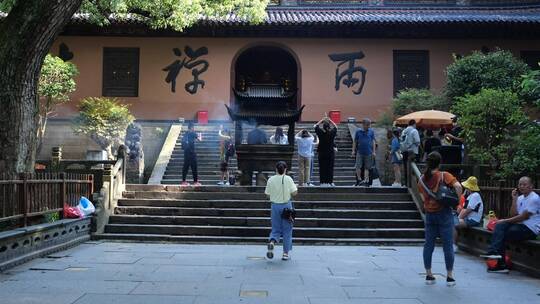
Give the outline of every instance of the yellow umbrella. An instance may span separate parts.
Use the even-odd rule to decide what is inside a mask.
[[[397,125],[408,125],[409,121],[415,119],[417,126],[426,127],[442,127],[452,125],[452,120],[455,116],[454,114],[442,111],[434,110],[425,110],[411,113],[403,116],[396,119],[394,123]]]

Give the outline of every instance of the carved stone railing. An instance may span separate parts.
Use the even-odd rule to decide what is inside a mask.
[[[108,222],[110,215],[112,215],[117,205],[118,200],[122,195],[123,191],[125,191],[126,179],[126,159],[125,150],[120,150],[119,148],[118,158],[114,166],[110,164],[105,164],[103,174],[103,185],[99,193],[97,206],[95,215],[93,219],[92,228],[92,232],[98,234],[103,232],[105,226]]]

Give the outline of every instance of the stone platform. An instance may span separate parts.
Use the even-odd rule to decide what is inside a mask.
[[[482,259],[459,253],[456,257],[455,272],[457,287],[447,287],[444,281],[444,265],[441,247],[437,248],[434,255],[434,269],[437,279],[437,285],[425,286],[422,262],[422,247],[326,246],[295,246],[291,253],[292,259],[286,262],[276,259],[270,261],[265,259],[265,246],[241,245],[198,245],[89,242],[77,247],[51,255],[47,258],[37,259],[0,274],[0,303],[5,304],[35,303],[46,304],[91,304],[200,303],[273,303],[340,304],[365,303],[369,304],[474,303],[479,304],[540,303],[540,281],[517,272],[508,275],[486,273]],[[280,256],[282,250],[278,247],[275,255]]]

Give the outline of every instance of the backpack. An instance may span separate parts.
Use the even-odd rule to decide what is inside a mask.
[[[441,177],[438,183],[438,189],[435,193],[430,189],[426,185],[423,180],[424,176],[423,174],[419,180],[421,185],[424,189],[428,196],[432,198],[444,207],[448,207],[453,208],[457,207],[459,203],[459,198],[457,194],[453,188],[446,185],[444,181],[444,171],[441,171],[440,174]]]
[[[225,155],[229,157],[233,157],[234,156],[236,151],[235,152],[235,147],[234,143],[230,140],[226,140],[224,143],[225,153]]]
[[[413,141],[414,139],[414,135],[413,137],[412,132],[415,130],[409,129],[408,132],[403,132],[400,139],[400,151],[403,152],[408,152],[414,143]]]

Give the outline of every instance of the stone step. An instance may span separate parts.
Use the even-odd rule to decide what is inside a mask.
[[[189,200],[179,199],[175,200],[167,199],[129,199],[123,198],[118,200],[118,206],[123,207],[169,207],[212,208],[258,208],[260,209],[269,208],[270,204],[268,200],[231,200],[227,199],[221,200]],[[405,210],[410,211],[417,211],[416,206],[413,202],[408,201],[396,202],[366,201],[308,201],[304,202],[300,201],[294,203],[295,208],[302,209],[341,209],[370,210],[401,211]]]
[[[110,240],[132,242],[157,242],[180,243],[189,243],[224,244],[257,244],[265,247],[268,240],[268,236],[258,237],[240,237],[215,235],[193,236],[161,234],[146,234],[142,233],[134,234],[110,233],[97,234],[92,237],[98,240]],[[424,238],[323,238],[319,237],[313,238],[298,237],[294,236],[294,245],[362,245],[381,246],[385,245],[400,246],[417,246],[424,243]]]
[[[208,170],[205,167],[205,170],[198,170],[199,177],[219,177],[221,174],[220,169]],[[182,168],[167,170],[163,177],[165,179],[176,179],[181,178]],[[334,179],[339,179],[342,177],[349,177],[354,178],[355,171],[349,170],[351,171],[343,170],[337,170],[334,173]],[[312,178],[318,179],[319,175],[319,171],[314,171]],[[236,168],[229,167],[229,171],[235,171]],[[298,175],[297,172],[294,172],[295,177]]]
[[[167,193],[192,192],[216,192],[220,193],[231,192],[239,193],[237,192],[258,193],[263,194],[266,188],[262,186],[243,186],[227,187],[213,186],[191,187],[186,188],[177,186],[154,185],[138,184],[126,184],[126,193],[134,191],[159,192]],[[380,187],[372,187],[368,188],[358,187],[322,188],[316,187],[303,187],[299,189],[299,193],[315,193],[332,195],[335,194],[357,194],[361,193],[372,194],[408,194],[408,188]],[[411,201],[411,197],[407,196],[405,200],[394,199],[394,201]],[[266,200],[265,196],[263,199]]]
[[[198,182],[203,186],[218,185],[220,180],[217,176],[204,179],[200,177],[199,178]],[[337,180],[334,181],[334,185],[337,187],[348,187],[353,186],[356,182],[354,178],[349,178],[351,179]],[[165,185],[175,185],[177,186],[184,182],[180,179],[164,179],[160,182]],[[320,183],[318,177],[314,177],[312,180],[313,187],[320,187]],[[193,184],[192,176],[189,174],[186,178],[186,181],[191,184]],[[255,185],[256,181],[252,179],[252,184]],[[222,187],[231,187],[226,185],[225,185]],[[237,185],[236,183],[233,187]]]
[[[218,162],[206,163],[202,163],[198,162],[198,171],[209,170],[215,171],[219,171],[220,166]],[[347,170],[351,172],[356,169],[353,164],[350,165],[342,165],[334,167],[334,174],[335,174],[344,170]],[[168,170],[180,170],[177,172],[181,172],[183,166],[182,162],[174,164],[169,164],[167,167]],[[313,169],[314,172],[319,173],[319,166],[315,165]],[[236,164],[232,166],[229,162],[229,169],[235,169],[237,168]],[[293,166],[292,171],[296,171],[297,166]]]
[[[155,225],[121,224],[108,224],[105,228],[105,233],[133,233],[156,234],[183,235],[188,235],[192,236],[201,235],[213,235],[242,237],[246,236],[257,237],[269,236],[270,226],[253,227],[235,226],[203,226],[181,225]],[[331,238],[335,237],[342,238],[424,238],[424,228],[337,228],[295,227],[294,234],[297,237],[322,238]]]
[[[127,224],[148,225],[174,225],[187,226],[192,225],[203,226],[231,226],[254,227],[262,227],[271,225],[269,214],[263,217],[252,217],[249,213],[241,217],[225,216],[176,216],[168,215],[164,216],[148,215],[114,215],[110,217],[109,224]],[[310,218],[299,214],[294,223],[295,228],[305,227],[320,228],[423,228],[423,221],[420,219],[385,219],[377,218],[373,219],[359,218],[322,218],[316,217]]]
[[[210,216],[219,217],[270,217],[270,212],[269,207],[257,209],[253,208],[210,208],[200,207],[196,208],[184,207],[150,207],[146,206],[136,207],[132,206],[126,207],[120,206],[115,209],[115,214],[122,215],[157,216],[177,216],[206,217]],[[367,219],[388,220],[392,219],[407,220],[420,220],[417,210],[362,210],[340,209],[307,209],[297,208],[297,218],[313,218],[324,219],[328,218],[351,219]]]
[[[203,199],[212,200],[223,199],[225,194],[228,199],[235,200],[267,199],[263,193],[253,193],[231,192],[226,194],[217,192],[160,192],[138,191],[130,193],[125,193],[124,197],[135,198],[153,198],[186,199]],[[344,201],[348,200],[359,201],[373,200],[382,201],[403,201],[412,200],[409,194],[370,193],[335,193],[332,195],[321,195],[318,193],[304,193],[300,192],[294,199],[296,201],[311,201],[315,200],[334,201]],[[324,188],[329,190],[331,188]]]
[[[334,182],[342,182],[346,181],[348,182],[353,181],[357,181],[352,171],[350,172],[343,172],[339,175],[334,175]],[[214,171],[213,173],[205,173],[207,174],[198,173],[199,180],[201,183],[206,180],[209,181],[219,181],[220,173],[222,173],[218,171]],[[178,173],[182,171],[169,171],[163,175],[163,180],[181,180],[182,175]],[[315,174],[311,176],[311,181],[319,181],[319,174]],[[298,174],[295,172],[293,175],[293,179],[295,182],[298,181]],[[192,171],[188,172],[189,177],[191,172]],[[232,168],[229,168],[230,171]],[[253,177],[255,178],[255,174]]]

